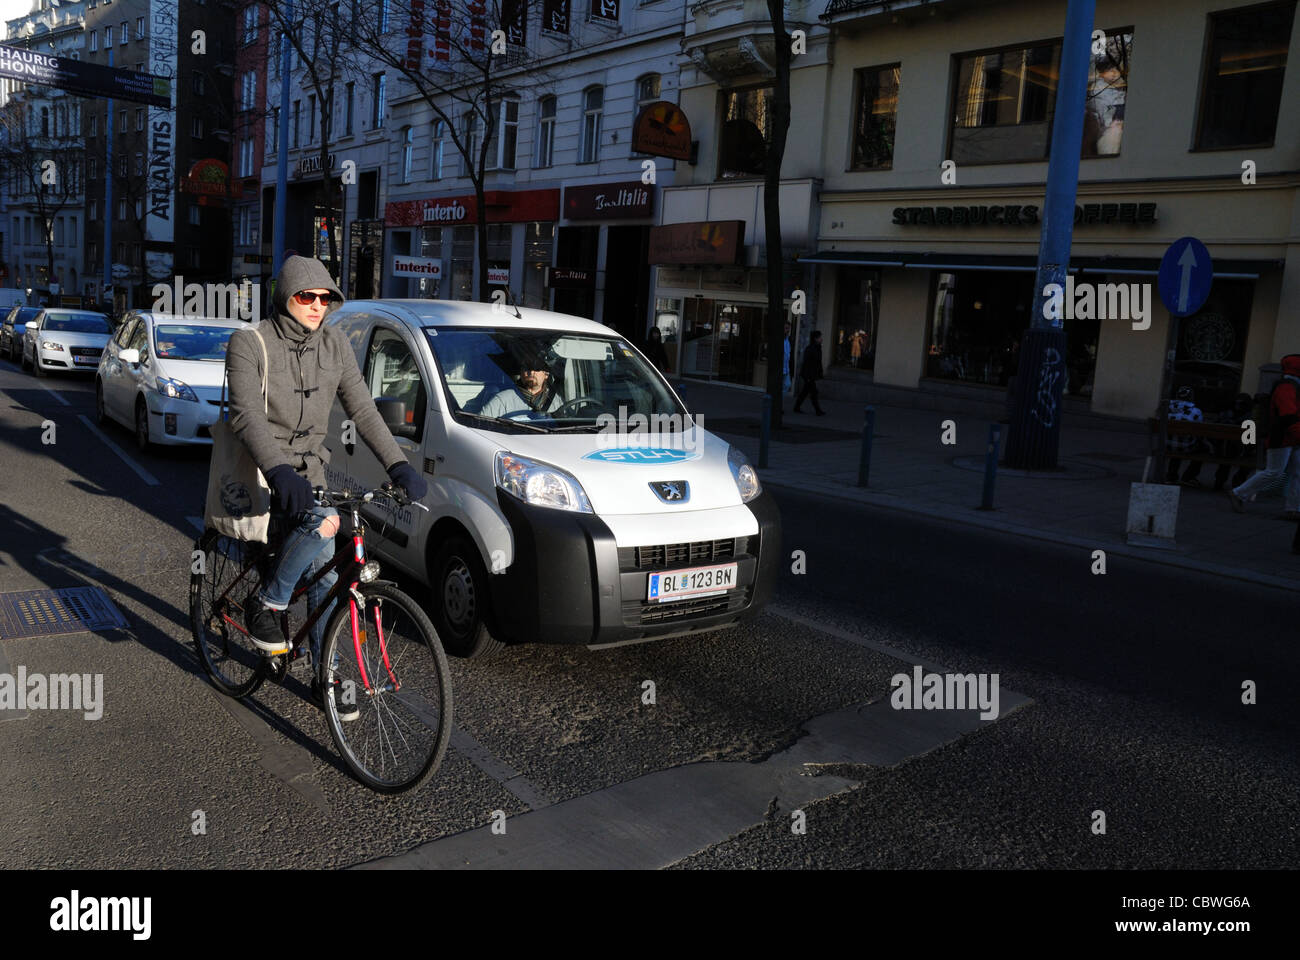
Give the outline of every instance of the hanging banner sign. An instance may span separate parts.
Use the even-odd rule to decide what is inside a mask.
[[[434,46],[429,52],[435,61],[444,63],[450,60],[451,42],[450,44],[452,7],[451,0],[434,0],[434,35],[435,41]]]
[[[571,6],[571,0],[543,0],[543,20],[542,29],[550,32],[567,35],[570,33]]]
[[[101,98],[108,97],[170,108],[171,81],[164,77],[90,63],[63,57],[42,54],[29,50],[0,44],[0,79],[10,79],[26,83],[49,86],[86,96]]]
[[[174,237],[177,142],[174,107],[170,95],[167,100],[148,108],[147,145],[147,186],[146,245],[159,245],[165,249],[146,250],[146,274],[149,280],[170,279],[174,272],[174,257],[171,249]],[[149,67],[155,76],[173,79],[177,72],[177,4],[164,0],[151,0],[149,7]]]
[[[682,160],[689,160],[691,155],[691,130],[687,117],[678,106],[666,101],[658,101],[647,105],[641,110],[634,123],[632,142],[632,150],[636,152]]]
[[[425,5],[425,0],[410,0],[408,24],[405,33],[407,37],[407,45],[405,63],[406,68],[412,71],[419,71],[421,66],[424,29],[423,25]]]

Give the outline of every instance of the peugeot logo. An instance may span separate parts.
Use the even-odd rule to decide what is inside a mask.
[[[650,482],[649,485],[662,502],[669,503],[683,503],[689,501],[689,485],[687,481],[673,481],[671,482]]]

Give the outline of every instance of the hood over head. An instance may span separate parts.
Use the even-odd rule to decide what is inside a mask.
[[[275,280],[275,290],[273,298],[273,319],[284,335],[293,340],[307,340],[318,334],[320,330],[310,331],[296,321],[288,311],[287,302],[290,296],[308,289],[328,289],[338,299],[326,306],[325,318],[344,301],[343,295],[323,263],[319,260],[295,255],[287,258]]]
[[[1284,376],[1300,377],[1300,354],[1290,354],[1281,358],[1281,371]]]

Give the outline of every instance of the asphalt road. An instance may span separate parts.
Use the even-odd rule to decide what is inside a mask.
[[[1089,554],[778,490],[788,549],[806,551],[807,573],[783,575],[772,614],[741,630],[607,650],[522,646],[489,663],[452,662],[457,735],[438,776],[414,795],[384,799],[356,784],[339,762],[322,717],[306,700],[305,675],[265,687],[244,706],[222,697],[205,681],[192,650],[186,614],[188,561],[206,478],[206,453],[187,451],[138,456],[126,428],[93,429],[89,382],[58,376],[39,381],[0,361],[0,592],[91,583],[105,587],[131,623],[123,630],[2,641],[0,670],[103,672],[106,702],[101,720],[50,711],[0,717],[1,780],[0,867],[337,867],[365,863],[471,830],[499,847],[488,827],[498,810],[510,818],[698,761],[760,761],[799,741],[810,719],[888,696],[890,676],[922,661],[989,674],[1033,703],[896,765],[837,769],[848,788],[804,806],[806,834],[792,833],[788,811],[758,811],[751,827],[676,862],[678,867],[1292,867],[1298,860],[1295,599],[1283,593],[1114,557],[1105,576],[1093,576]],[[1244,706],[1240,689],[1247,679],[1258,684],[1258,704]],[[656,682],[657,703],[641,702],[646,679]],[[1106,834],[1091,830],[1094,810],[1106,812]]]

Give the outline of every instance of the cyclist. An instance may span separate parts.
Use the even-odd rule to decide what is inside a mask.
[[[272,490],[272,511],[287,531],[273,575],[245,601],[245,621],[255,645],[269,655],[289,650],[275,611],[284,611],[303,573],[315,573],[332,558],[340,519],[336,509],[314,504],[312,487],[325,485],[324,465],[328,456],[323,444],[333,399],[337,396],[362,439],[385,467],[391,479],[417,501],[427,494],[427,482],[408,462],[379,413],[358,367],[351,344],[336,328],[322,326],[325,318],[344,298],[322,262],[312,258],[289,256],[275,280],[270,320],[231,335],[227,355],[232,430],[258,464]],[[319,666],[324,632],[331,610],[324,610],[309,632],[313,666]],[[315,609],[338,578],[333,571],[308,590],[308,603]],[[356,706],[335,697],[340,719],[353,720],[360,714]],[[324,699],[318,676],[312,680],[312,700],[323,707]],[[259,334],[264,342],[269,368],[264,369]],[[262,392],[264,377],[267,390],[265,413]]]

